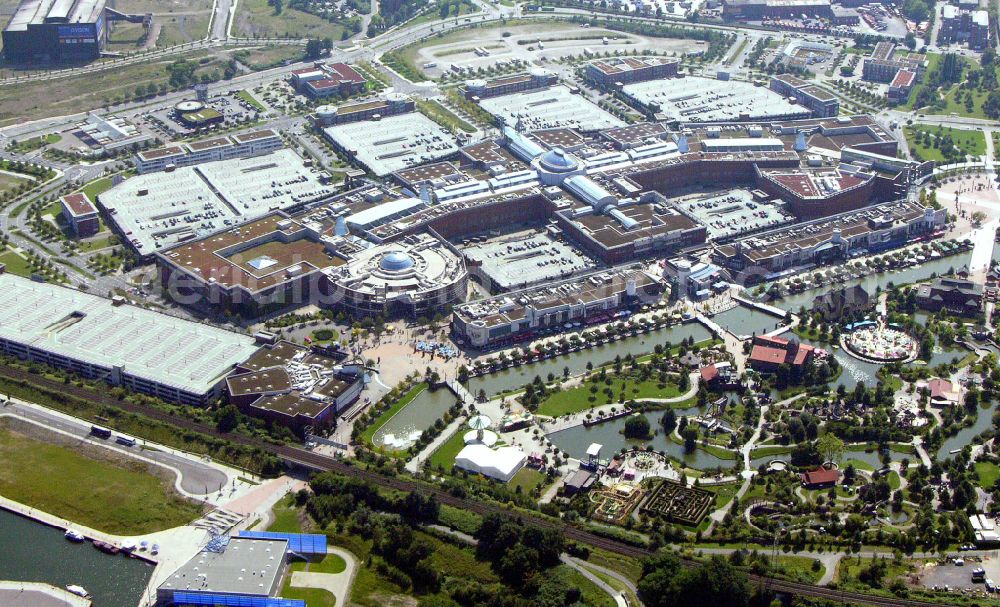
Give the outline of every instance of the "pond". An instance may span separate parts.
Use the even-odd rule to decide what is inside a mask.
[[[83,586],[93,597],[94,607],[137,607],[153,571],[153,566],[137,559],[109,555],[96,550],[90,542],[72,543],[65,539],[62,531],[5,510],[0,509],[0,580],[43,582],[61,588],[71,584]]]
[[[760,310],[741,305],[732,309],[713,316],[712,320],[735,335],[744,336],[759,335],[773,330],[787,324],[785,320]]]
[[[456,396],[451,390],[445,387],[441,387],[436,390],[427,389],[422,391],[387,421],[373,434],[372,443],[377,446],[385,446],[392,449],[403,450],[412,445],[419,437],[422,432],[432,426],[436,420],[442,417],[456,402]]]
[[[561,376],[564,368],[569,368],[571,374],[578,374],[585,371],[589,361],[594,367],[613,362],[617,356],[625,357],[627,353],[636,356],[651,353],[656,345],[668,342],[673,346],[690,337],[699,342],[711,339],[711,334],[703,326],[694,322],[669,327],[637,336],[625,338],[615,342],[576,352],[470,379],[466,387],[475,396],[482,388],[489,397],[501,392],[521,388],[538,376],[545,379],[549,373]]]
[[[942,461],[953,456],[952,451],[961,449],[970,444],[973,438],[985,430],[989,429],[992,424],[993,413],[996,407],[996,403],[992,402],[987,405],[989,406],[979,408],[977,418],[973,425],[962,429],[955,435],[945,440],[935,456],[938,461]]]
[[[626,439],[622,433],[627,418],[623,417],[588,427],[581,425],[549,434],[548,439],[560,449],[575,458],[585,459],[588,446],[593,442],[603,445],[601,457],[607,459],[624,448],[651,446],[655,451],[661,451],[692,468],[701,469],[709,469],[720,467],[724,469],[733,467],[738,461],[722,459],[701,449],[697,449],[692,453],[686,453],[684,446],[669,440],[663,431],[661,423],[664,411],[654,411],[643,414],[649,421],[652,430],[656,433],[652,440],[648,441]],[[697,407],[676,410],[677,418],[697,416],[701,410]]]

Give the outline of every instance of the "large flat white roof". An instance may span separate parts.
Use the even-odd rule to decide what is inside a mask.
[[[422,114],[413,112],[384,118],[377,121],[364,121],[333,126],[324,129],[326,136],[351,154],[378,176],[384,176],[403,169],[441,159],[457,153],[459,148],[456,139],[446,130]]]
[[[796,114],[811,115],[807,108],[791,103],[780,95],[766,88],[735,80],[725,81],[701,77],[688,76],[680,79],[653,80],[625,85],[622,91],[643,105],[657,104],[661,113],[678,122],[720,122],[740,120],[742,115],[751,119],[775,118]]]
[[[556,86],[544,89],[485,99],[480,102],[480,106],[495,117],[502,117],[508,126],[514,126],[520,119],[526,131],[564,127],[588,131],[600,130],[625,126],[625,122],[612,115],[580,95],[573,94],[569,89],[563,86]]]
[[[193,393],[206,394],[233,369],[234,365],[247,359],[257,348],[253,338],[200,323],[176,318],[127,304],[115,306],[108,299],[48,283],[40,283],[4,272],[0,277],[0,338],[108,369],[120,366],[126,374]]]
[[[194,166],[182,167],[170,172],[157,172],[138,175],[99,195],[98,201],[108,212],[112,221],[141,254],[147,255],[184,241],[205,236],[265,215],[273,210],[286,209],[334,194],[335,189],[320,182],[319,175],[304,165],[302,159],[291,150],[281,149],[266,155],[202,163]]]

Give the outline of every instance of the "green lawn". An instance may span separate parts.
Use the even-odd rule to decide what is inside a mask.
[[[821,564],[817,570],[813,570],[815,559],[807,557],[784,555],[780,555],[776,557],[776,563],[784,572],[786,576],[793,580],[811,583],[816,583],[821,579],[824,573],[824,568]]]
[[[465,446],[464,439],[464,431],[460,429],[437,449],[430,457],[430,461],[433,468],[437,469],[440,465],[446,470],[450,470],[455,463],[455,459],[458,454]]]
[[[274,506],[272,510],[274,517],[272,523],[268,526],[267,531],[285,533],[302,533],[302,529],[299,517],[299,511],[294,505],[294,495],[287,495]]]
[[[751,459],[767,456],[778,456],[790,454],[792,449],[790,446],[777,445],[775,446],[766,446],[754,448],[751,452]]]
[[[422,113],[441,126],[454,133],[459,130],[469,133],[475,132],[476,128],[460,118],[451,111],[436,101],[430,100],[418,100],[417,106],[421,113]]]
[[[985,136],[982,131],[957,129],[953,128],[923,125],[906,126],[904,130],[911,154],[923,160],[931,160],[937,162],[948,163],[956,161],[954,157],[950,158],[940,149],[932,144],[950,137],[953,144],[964,155],[980,156],[985,154],[986,148]],[[932,145],[927,145],[922,141],[918,144],[916,136],[918,132],[931,134]]]
[[[570,587],[576,587],[581,593],[580,603],[589,607],[615,607],[616,603],[613,598],[588,579],[581,573],[565,565],[560,565],[546,575],[560,575],[567,579],[570,583]]]
[[[245,90],[239,90],[236,96],[240,99],[244,101],[253,107],[258,111],[262,112],[266,110],[265,106],[258,101],[249,91]]]
[[[5,264],[7,271],[13,274],[24,277],[30,277],[31,273],[30,266],[26,260],[12,251],[8,250],[0,254],[0,263]]]
[[[54,133],[42,136],[39,136],[18,142],[10,147],[15,151],[21,153],[27,153],[39,149],[44,146],[56,143],[62,140],[62,136],[57,133]]]
[[[634,399],[639,400],[646,398],[672,398],[680,395],[680,390],[675,383],[660,384],[655,380],[637,381],[633,379],[611,378],[610,386],[604,383],[595,383],[588,380],[584,385],[552,393],[539,406],[536,412],[540,415],[555,417],[587,410],[599,406],[616,403],[624,391],[624,400]],[[614,395],[610,397],[603,390],[610,387]],[[591,386],[595,386],[599,389],[595,394],[591,393]]]
[[[290,566],[291,571],[304,571],[316,573],[321,573],[336,574],[345,571],[347,565],[345,560],[338,555],[330,553],[326,555],[322,560],[317,562],[295,561]]]
[[[977,462],[973,465],[980,480],[980,486],[988,490],[992,488],[1000,477],[1000,466],[990,462]]]
[[[0,459],[4,464],[0,471],[0,494],[10,499],[95,529],[119,535],[140,535],[180,526],[190,522],[201,514],[201,506],[174,494],[171,481],[162,480],[145,472],[145,465],[135,461],[113,463],[89,458],[69,448],[43,442],[12,431],[0,424]]]
[[[722,483],[724,484],[708,485],[710,484],[701,485],[698,487],[716,495],[714,509],[720,508],[729,503],[733,498],[741,485],[741,483]]]
[[[334,595],[328,591],[323,589],[305,588],[296,588],[291,586],[291,576],[288,576],[280,596],[284,598],[305,600],[307,607],[334,607],[336,604],[336,599]]]
[[[522,467],[511,480],[509,484],[509,489],[516,490],[519,486],[524,494],[530,494],[533,489],[540,487],[546,484],[547,479],[546,475],[534,469],[527,467]]]
[[[0,192],[4,192],[15,188],[24,183],[31,181],[29,178],[16,176],[9,173],[0,173]]]
[[[95,202],[98,195],[110,189],[113,185],[112,177],[103,177],[85,184],[79,191],[87,195],[90,201]]]
[[[900,488],[901,484],[900,478],[897,472],[893,471],[890,471],[886,478],[889,485],[892,490],[896,490]]]
[[[361,439],[365,442],[371,445],[373,436],[383,425],[399,411],[408,404],[421,392],[428,388],[428,384],[424,383],[419,383],[412,388],[398,400],[394,403],[361,433]]]
[[[265,0],[241,0],[237,6],[233,27],[233,33],[238,36],[283,37],[303,37],[321,38],[329,37],[338,42],[345,29],[342,25],[330,22],[320,17],[287,6],[279,14],[275,14],[274,8]]]

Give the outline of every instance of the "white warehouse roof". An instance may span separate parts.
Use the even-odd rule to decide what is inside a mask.
[[[172,388],[198,394],[207,393],[223,380],[236,364],[245,360],[257,349],[253,337],[162,314],[127,304],[115,306],[111,300],[53,284],[37,282],[4,272],[0,277],[0,339],[110,370],[120,367],[125,374]]]

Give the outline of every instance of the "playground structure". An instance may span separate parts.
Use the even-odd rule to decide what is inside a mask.
[[[621,482],[609,488],[590,493],[591,502],[596,504],[593,514],[593,518],[622,526],[642,499],[645,493],[639,485],[626,482]]]
[[[847,331],[841,338],[842,346],[851,354],[865,361],[880,363],[897,362],[912,362],[918,355],[918,345],[915,339],[897,327],[886,323],[883,318],[876,321],[867,321],[846,326]]]

